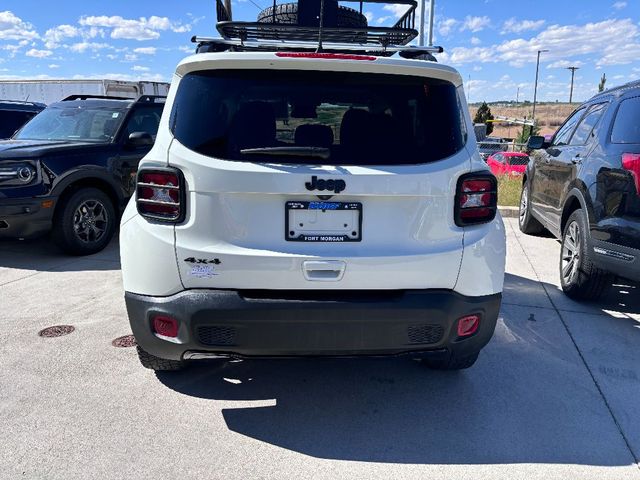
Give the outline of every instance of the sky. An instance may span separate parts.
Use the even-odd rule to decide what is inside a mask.
[[[538,93],[538,101],[569,101],[571,73],[566,67],[579,67],[575,74],[574,101],[586,100],[596,93],[601,75],[606,74],[607,88],[640,78],[640,0],[435,0],[434,43],[444,47],[445,53],[438,55],[439,62],[454,66],[460,71],[470,101],[533,100],[537,50],[550,50],[541,54]],[[177,63],[193,51],[191,35],[216,36],[215,0],[112,0],[105,2],[94,0],[0,0],[0,79],[60,79],[111,78],[127,80],[169,81]],[[364,4],[364,11],[371,25],[390,25],[407,10],[405,5]],[[254,20],[261,9],[271,5],[268,0],[233,0],[234,20]],[[357,2],[344,4],[358,9]]]

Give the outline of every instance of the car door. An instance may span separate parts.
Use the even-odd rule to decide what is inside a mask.
[[[551,160],[553,178],[549,181],[549,199],[553,202],[549,211],[549,221],[559,229],[565,197],[577,175],[577,173],[589,151],[593,147],[592,134],[594,129],[601,117],[606,104],[598,103],[588,107],[578,123],[567,145],[560,147],[560,154]]]
[[[551,220],[555,217],[553,213],[558,207],[559,199],[553,197],[554,193],[554,182],[557,182],[560,175],[559,167],[562,162],[561,157],[566,154],[565,150],[578,123],[587,108],[583,107],[574,112],[556,132],[548,149],[535,151],[532,160],[534,164],[535,172],[531,181],[531,199],[532,207],[543,220],[552,227],[558,225]]]
[[[129,197],[133,192],[135,181],[135,177],[140,160],[149,152],[152,146],[148,145],[139,146],[129,143],[129,136],[133,133],[142,132],[150,134],[155,141],[160,120],[162,114],[163,104],[154,104],[135,107],[128,117],[120,135],[119,176],[124,190]]]

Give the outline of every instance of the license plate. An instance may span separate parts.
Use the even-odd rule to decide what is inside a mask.
[[[285,239],[288,241],[337,243],[342,242],[356,242],[361,241],[362,213],[362,204],[357,202],[340,202],[318,201],[305,202],[291,201],[285,204]]]

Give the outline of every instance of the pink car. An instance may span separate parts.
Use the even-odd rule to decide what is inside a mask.
[[[487,162],[488,165],[493,174],[497,176],[505,175],[522,175],[525,171],[529,162],[529,157],[526,153],[512,152],[498,152],[488,157]]]

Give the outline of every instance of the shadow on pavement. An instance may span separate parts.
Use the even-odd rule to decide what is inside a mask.
[[[83,256],[72,256],[63,252],[46,237],[33,240],[0,240],[0,268],[19,269],[38,271],[59,271],[57,272],[91,270],[95,271],[112,270],[120,270],[120,264],[118,238],[114,238],[104,250],[93,255]]]
[[[229,429],[239,434],[313,457],[355,461],[418,464],[499,464],[522,463],[603,465],[631,465],[633,461],[603,401],[554,309],[504,304],[495,335],[473,368],[459,372],[433,372],[411,358],[256,360],[240,360],[201,362],[180,373],[157,373],[158,379],[169,388],[188,396],[224,402],[222,413]],[[632,318],[615,318],[628,324],[629,334],[640,344],[640,330]],[[541,288],[538,282],[510,275],[508,281]],[[612,316],[588,316],[588,322],[611,322]],[[211,404],[212,413],[221,405]],[[235,408],[232,401],[244,402]]]

